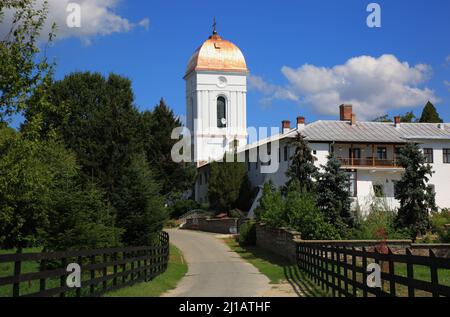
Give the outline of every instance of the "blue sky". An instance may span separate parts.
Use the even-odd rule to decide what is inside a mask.
[[[278,126],[283,119],[294,121],[297,115],[304,115],[309,122],[319,119],[335,119],[337,111],[337,101],[353,101],[360,105],[357,110],[358,116],[368,119],[372,116],[386,112],[397,114],[413,110],[419,115],[424,98],[434,98],[439,112],[446,122],[450,122],[450,1],[437,0],[421,1],[403,0],[377,1],[381,7],[381,28],[369,28],[366,24],[366,5],[372,1],[351,0],[339,1],[263,1],[149,0],[131,0],[113,1],[95,0],[99,7],[129,24],[115,30],[110,24],[105,26],[106,31],[100,29],[78,34],[76,29],[50,47],[49,55],[57,61],[57,79],[73,71],[97,71],[106,74],[114,72],[132,79],[137,106],[141,109],[151,109],[162,96],[178,115],[185,115],[183,74],[190,55],[210,35],[213,16],[217,17],[219,35],[239,46],[246,58],[252,77],[247,101],[248,126]],[[295,98],[284,98],[286,92],[291,93]],[[149,21],[148,25],[139,25],[140,21]],[[309,85],[317,80],[320,87]],[[322,82],[320,76],[325,76],[326,82]],[[371,79],[365,78],[366,70]]]

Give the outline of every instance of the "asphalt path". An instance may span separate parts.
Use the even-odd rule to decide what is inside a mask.
[[[256,297],[261,296],[271,288],[268,278],[262,274],[252,265],[244,260],[236,253],[229,248],[216,234],[186,230],[170,229],[168,232],[170,236],[170,242],[177,246],[181,250],[188,265],[188,272],[175,289],[168,292],[163,296],[180,297]]]

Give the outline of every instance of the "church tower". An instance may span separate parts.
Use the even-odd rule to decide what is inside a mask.
[[[247,144],[246,99],[248,71],[244,56],[237,46],[218,35],[214,24],[213,33],[194,53],[190,59],[184,78],[186,82],[186,93],[187,113],[186,124],[191,133],[191,145],[192,158],[199,166],[209,161],[223,157],[224,153]]]

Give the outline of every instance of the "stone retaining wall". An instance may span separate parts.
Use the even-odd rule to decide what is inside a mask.
[[[376,240],[301,240],[301,236],[299,232],[287,230],[282,228],[278,229],[271,228],[263,224],[256,224],[256,245],[260,247],[273,252],[284,257],[293,263],[296,261],[296,249],[299,244],[306,244],[313,245],[318,244],[360,249],[364,247],[368,251],[375,251],[375,248],[379,249],[383,245],[391,249],[392,252],[398,254],[405,254],[408,247],[414,255],[428,256],[430,248],[437,257],[450,258],[450,244],[413,244],[411,240],[388,240],[383,242]]]
[[[289,261],[294,262],[296,261],[296,244],[295,240],[300,238],[300,233],[295,231],[291,231],[286,229],[275,229],[267,226],[263,224],[256,224],[256,244],[260,247],[271,251],[288,259]]]
[[[237,218],[208,219],[205,217],[201,217],[199,218],[190,218],[186,219],[186,223],[182,227],[182,229],[188,229],[209,232],[225,234],[232,234],[237,233],[238,227],[238,223],[239,219]]]

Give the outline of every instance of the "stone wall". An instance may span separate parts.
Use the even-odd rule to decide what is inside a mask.
[[[368,251],[375,251],[375,247],[379,249],[382,244],[390,248],[393,253],[400,254],[405,254],[408,247],[414,255],[429,256],[430,248],[437,257],[450,258],[450,244],[413,244],[411,240],[389,240],[382,242],[375,240],[301,240],[300,233],[284,229],[277,229],[271,228],[263,224],[256,224],[256,242],[257,246],[273,252],[284,257],[294,263],[296,259],[296,246],[299,244],[306,244],[313,245],[317,244],[360,249],[364,247]]]
[[[450,259],[450,244],[412,244],[411,246],[411,250],[414,255],[427,256],[431,255],[430,254],[430,249],[437,257],[441,257]]]
[[[295,240],[300,239],[300,234],[297,232],[284,229],[277,229],[271,228],[263,224],[256,224],[256,244],[260,247],[271,251],[279,255],[284,257],[290,261],[294,263],[296,260],[296,244]]]
[[[199,218],[190,218],[186,219],[186,223],[182,227],[182,229],[188,229],[209,232],[225,234],[230,234],[237,233],[238,227],[238,223],[239,219],[237,218],[209,219],[205,217],[201,217]]]

